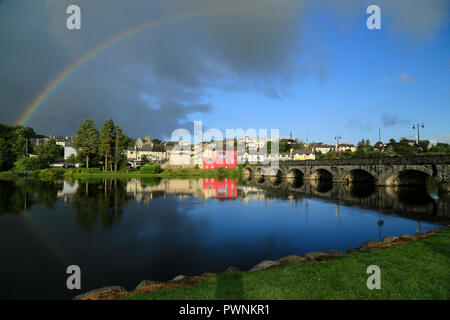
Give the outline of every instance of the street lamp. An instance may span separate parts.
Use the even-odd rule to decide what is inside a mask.
[[[418,124],[413,124],[412,129],[415,130],[417,126],[417,139],[416,144],[418,145],[420,141],[420,127],[423,128],[424,128],[424,124],[422,123],[416,123]]]
[[[339,140],[343,137],[339,136],[336,136],[335,139],[337,141],[336,148],[337,156],[339,159]]]

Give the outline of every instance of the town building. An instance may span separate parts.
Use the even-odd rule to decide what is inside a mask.
[[[69,158],[72,154],[76,157],[77,156],[77,152],[75,148],[73,147],[72,142],[68,143],[68,142],[64,144],[64,160],[70,159]]]
[[[208,156],[203,156],[203,169],[211,170],[221,168],[236,168],[237,158],[237,150],[216,150],[208,154]]]

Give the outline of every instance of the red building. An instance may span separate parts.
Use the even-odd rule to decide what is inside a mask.
[[[236,168],[237,156],[237,151],[235,150],[219,150],[217,151],[216,152],[216,157],[204,157],[203,160],[203,169],[209,169],[211,170],[221,168],[221,167],[226,168]]]
[[[223,181],[219,181],[219,180],[214,178],[210,179],[204,178],[203,181],[203,190],[215,190],[216,192],[216,198],[236,198],[237,196],[237,181],[232,179],[224,179]]]

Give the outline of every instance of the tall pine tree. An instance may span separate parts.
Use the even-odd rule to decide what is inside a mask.
[[[79,127],[76,131],[73,145],[74,145],[81,157],[85,157],[86,161],[86,168],[89,168],[89,157],[96,154],[98,152],[99,134],[94,122],[90,119],[86,119],[81,123]]]
[[[112,119],[108,119],[110,120],[106,120],[102,127],[100,131],[99,140],[99,154],[105,159],[104,164],[104,171],[108,171],[108,159],[111,157],[113,149],[113,137],[115,129],[114,123]]]

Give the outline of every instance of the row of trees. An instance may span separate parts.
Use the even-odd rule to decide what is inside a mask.
[[[116,171],[126,164],[126,157],[122,151],[128,147],[133,145],[134,141],[123,133],[120,126],[116,125],[111,119],[105,121],[99,132],[95,124],[90,118],[81,123],[75,134],[73,145],[77,152],[77,158],[73,155],[66,161],[69,163],[85,163],[86,168],[92,167],[102,167],[106,171]],[[62,159],[64,152],[64,148],[56,143],[56,139],[49,139],[44,144],[37,146],[30,143],[30,139],[44,137],[40,135],[36,134],[32,128],[19,125],[12,126],[0,124],[0,171],[7,171],[13,169],[17,171],[27,171],[48,168],[50,164]]]
[[[80,125],[75,134],[73,145],[76,148],[79,162],[84,162],[88,169],[93,160],[93,166],[102,166],[104,171],[116,171],[124,165],[126,165],[126,156],[121,152],[126,148],[133,145],[134,141],[123,133],[120,126],[114,124],[113,120],[111,119],[106,120],[99,132],[94,122],[90,119],[85,119]]]
[[[46,168],[59,157],[63,156],[63,147],[56,145],[55,139],[48,140],[45,144],[38,146],[34,146],[29,143],[30,139],[39,137],[32,128],[19,125],[11,126],[0,124],[0,171],[6,171],[14,168],[20,171]],[[30,153],[38,156],[36,157],[29,157]]]

